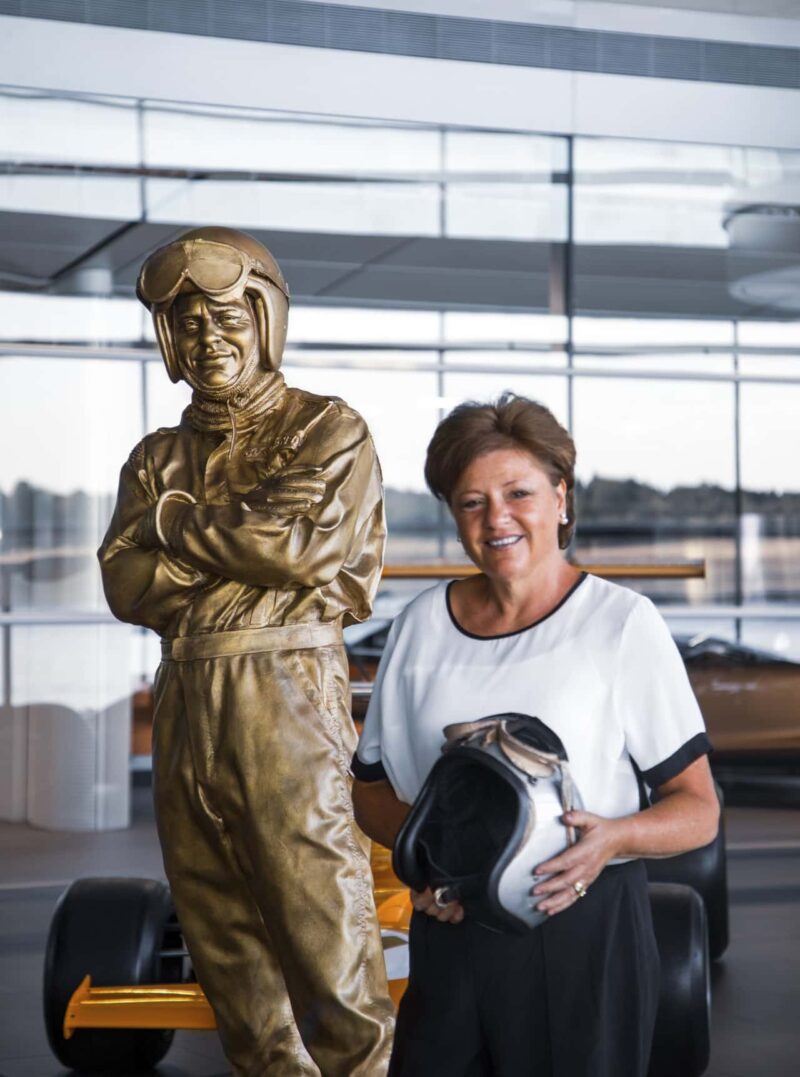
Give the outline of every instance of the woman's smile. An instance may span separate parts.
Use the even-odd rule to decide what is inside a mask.
[[[513,535],[504,537],[486,540],[486,545],[493,549],[505,548],[518,542],[522,539],[522,535]]]

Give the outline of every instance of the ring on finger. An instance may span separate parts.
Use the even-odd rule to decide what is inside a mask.
[[[583,881],[579,880],[574,883],[572,887],[576,894],[580,898],[585,898],[587,894],[587,888]]]
[[[448,888],[444,887],[440,887],[434,890],[433,895],[434,904],[440,909],[446,909],[450,903],[446,896],[448,893]]]

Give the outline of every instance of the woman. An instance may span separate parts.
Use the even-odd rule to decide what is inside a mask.
[[[585,808],[564,818],[580,832],[578,844],[536,868],[531,899],[550,916],[525,936],[497,934],[471,922],[457,903],[439,907],[429,891],[413,894],[410,985],[400,1008],[390,1077],[645,1077],[658,995],[659,973],[642,857],[673,855],[711,842],[718,826],[718,805],[706,757],[709,743],[681,661],[663,621],[648,600],[627,589],[577,571],[562,555],[574,529],[574,444],[546,407],[507,393],[494,405],[462,404],[439,425],[429,446],[425,475],[433,494],[448,503],[466,552],[481,574],[434,587],[416,598],[396,620],[390,632],[353,768],[356,818],[369,836],[390,847],[442,744],[445,725],[507,711],[536,715],[562,737]],[[658,797],[654,806],[642,809],[639,774]]]

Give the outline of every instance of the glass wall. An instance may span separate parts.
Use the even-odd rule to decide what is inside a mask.
[[[800,331],[785,279],[794,259],[761,229],[752,207],[771,205],[773,222],[792,201],[799,155],[775,151],[368,123],[217,108],[181,108],[156,101],[70,100],[6,93],[0,101],[0,511],[5,701],[53,681],[51,695],[73,699],[62,683],[72,664],[53,663],[46,677],[39,658],[73,639],[93,661],[126,648],[125,675],[133,691],[157,658],[150,636],[128,631],[123,644],[43,627],[43,621],[109,623],[94,558],[113,504],[118,468],[145,430],[176,422],[189,394],[165,378],[147,315],[132,296],[137,272],[148,251],[188,227],[214,223],[249,229],[274,250],[294,296],[284,368],[290,384],[343,397],[364,414],[373,431],[384,470],[390,531],[388,561],[401,563],[460,557],[446,514],[425,491],[421,472],[427,442],[440,416],[462,399],[486,400],[507,389],[542,400],[572,429],[578,448],[578,527],[573,556],[606,561],[705,561],[705,578],[643,581],[639,586],[664,605],[678,631],[717,633],[800,658],[800,484],[797,480]],[[95,708],[107,706],[110,688],[98,686]]]
[[[580,138],[574,142],[574,241],[573,250],[574,430],[580,451],[581,493],[580,548],[611,555],[620,550],[662,558],[703,558],[707,579],[647,584],[648,593],[671,605],[733,607],[733,632],[754,644],[797,655],[799,642],[785,620],[755,619],[765,605],[797,603],[797,500],[795,394],[798,386],[800,287],[793,292],[785,275],[798,260],[788,252],[792,242],[792,205],[797,203],[797,153],[771,150]],[[716,632],[712,619],[696,624]]]

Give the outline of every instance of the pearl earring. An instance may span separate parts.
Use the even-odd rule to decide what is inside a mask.
[[[567,525],[569,521],[568,514],[567,516],[566,512],[561,515],[560,519],[560,523],[563,525]]]

